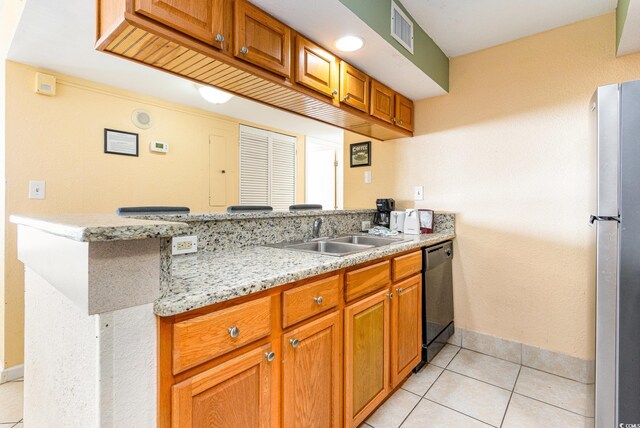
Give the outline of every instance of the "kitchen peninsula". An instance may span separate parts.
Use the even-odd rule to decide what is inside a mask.
[[[434,234],[420,235],[341,257],[328,256],[265,246],[280,242],[309,238],[314,218],[323,218],[326,230],[335,230],[339,236],[358,232],[362,221],[371,219],[372,210],[282,213],[226,214],[125,218],[108,215],[56,215],[37,217],[13,216],[11,220],[19,225],[19,258],[25,265],[25,317],[27,342],[25,348],[25,415],[35,427],[49,420],[75,421],[83,426],[128,426],[147,427],[190,426],[217,413],[221,421],[240,421],[253,426],[279,426],[317,414],[300,415],[297,406],[324,393],[329,399],[321,403],[328,408],[316,410],[334,426],[357,426],[408,376],[419,353],[420,338],[421,248],[455,238],[453,214],[436,214]],[[369,328],[381,352],[369,352],[365,362],[354,355],[352,348],[360,346],[358,328]],[[198,235],[197,254],[171,256],[172,236]],[[363,367],[374,371],[380,364],[381,376],[359,376]],[[319,369],[303,378],[299,370],[308,370],[313,360]],[[241,408],[239,392],[249,398]],[[363,377],[370,381],[363,386],[356,381]],[[305,382],[313,384],[300,392]]]

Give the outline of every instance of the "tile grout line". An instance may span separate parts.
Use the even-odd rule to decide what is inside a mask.
[[[501,389],[505,391],[512,391],[512,389],[505,388],[480,379],[478,379],[469,375],[463,374],[450,369],[446,369],[445,371],[448,371],[467,378],[478,381],[479,382]],[[517,379],[516,377],[516,381],[517,383]],[[515,384],[514,382],[514,386],[515,388]]]
[[[519,395],[523,397],[528,398],[537,402],[551,406],[561,410],[563,410],[576,415],[580,416],[584,418],[594,419],[594,416],[587,416],[568,409],[566,409],[557,405],[543,401],[539,399],[532,397],[529,396],[525,394],[514,391],[514,394]]]
[[[412,413],[420,403],[422,400],[422,398],[420,397],[417,402],[406,416],[398,426],[398,428],[402,427],[402,426]],[[419,397],[417,394],[413,394],[415,395]]]
[[[424,399],[431,402],[448,409],[455,412],[463,415],[470,418],[478,421],[486,425],[488,425],[495,428],[499,428],[491,424],[472,416],[455,409],[442,404],[438,402],[425,397],[424,398]]]
[[[514,383],[507,406],[503,415],[502,422],[501,420],[500,427],[502,428],[503,425],[512,399],[513,397],[515,388],[521,371],[522,366],[519,367],[518,375],[516,376],[516,380]]]
[[[524,367],[541,372],[551,375],[555,376],[578,383],[589,386],[590,385],[595,385],[595,382],[587,383],[563,376],[534,367],[526,365],[527,364],[520,364]]]

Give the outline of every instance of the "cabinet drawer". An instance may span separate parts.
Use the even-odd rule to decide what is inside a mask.
[[[422,251],[417,251],[412,253],[394,258],[392,261],[392,277],[394,282],[420,272],[422,271]]]
[[[262,298],[191,319],[176,323],[173,328],[173,372],[176,374],[247,344],[267,336],[271,333],[271,296]],[[231,331],[234,327],[238,331]]]
[[[288,290],[283,293],[283,328],[287,327],[329,309],[337,306],[339,298],[339,276],[336,275],[331,277],[312,282],[312,283]]]
[[[348,302],[388,285],[390,281],[390,265],[389,261],[385,261],[354,270],[346,273],[346,300]]]

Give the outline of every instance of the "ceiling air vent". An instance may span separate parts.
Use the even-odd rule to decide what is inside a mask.
[[[413,43],[414,39],[413,34],[413,22],[393,0],[391,3],[391,36],[399,42],[404,47],[413,54]]]

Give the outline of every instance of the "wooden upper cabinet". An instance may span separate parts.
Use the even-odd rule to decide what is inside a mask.
[[[369,112],[369,92],[370,80],[369,76],[341,60],[340,65],[340,102],[367,113]]]
[[[399,94],[396,94],[395,110],[396,118],[395,125],[408,131],[413,132],[414,128],[414,105],[412,101],[405,97]]]
[[[272,352],[271,345],[266,345],[255,349],[185,380],[172,387],[172,407],[171,418],[172,428],[213,428],[246,427],[266,428],[274,426],[273,422],[272,395],[278,393],[277,374],[277,358]]]
[[[341,397],[340,391],[341,381],[340,312],[336,311],[318,320],[307,323],[302,326],[287,333],[283,337],[282,389],[283,419],[283,426],[289,428],[299,428],[316,427],[337,428],[341,426],[340,421]]]
[[[416,275],[392,286],[393,297],[391,307],[391,388],[395,388],[401,381],[405,379],[421,359],[422,325],[421,309],[422,289],[422,275]]]
[[[167,26],[206,43],[221,49],[225,33],[224,24],[225,0],[201,0],[197,1],[181,0],[134,0],[134,11],[146,16]]]
[[[395,92],[389,88],[377,81],[372,79],[371,82],[371,102],[370,113],[371,115],[388,123],[392,123],[394,116],[395,100],[394,98]]]
[[[336,57],[309,40],[297,34],[295,48],[296,56],[295,81],[326,96],[333,97],[338,94],[338,69]]]
[[[236,0],[234,10],[234,47],[233,51],[235,56],[255,65],[285,77],[290,78],[291,33],[291,29],[287,26],[245,0]]]

